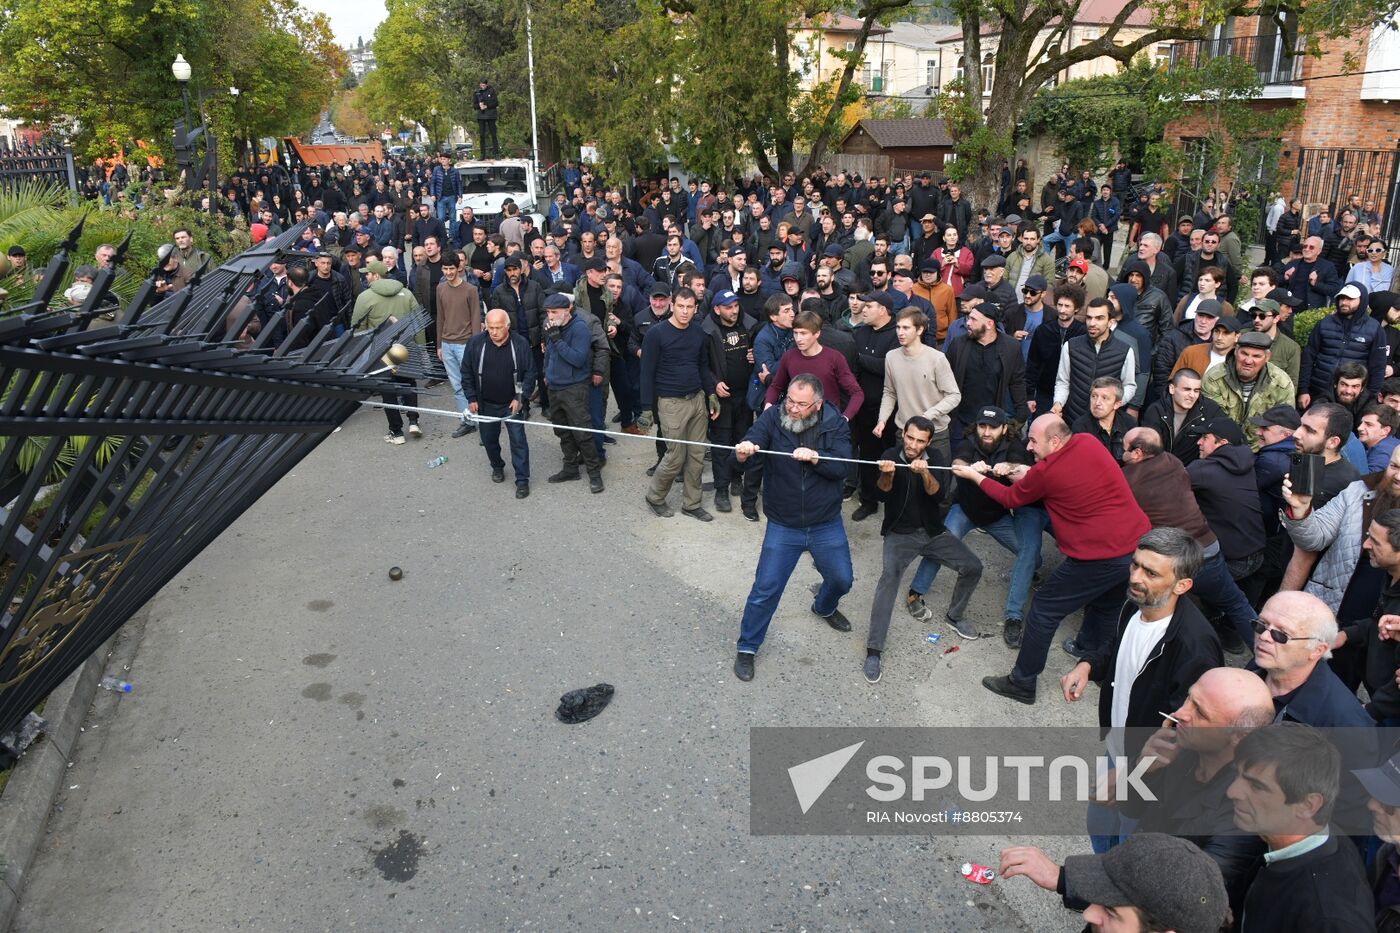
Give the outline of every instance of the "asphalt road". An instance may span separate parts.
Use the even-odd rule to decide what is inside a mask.
[[[686,517],[654,518],[642,502],[650,442],[612,446],[605,494],[542,482],[560,460],[551,434],[531,432],[535,494],[520,503],[508,483],[494,486],[475,438],[449,440],[450,425],[427,421],[428,438],[397,448],[382,443],[383,414],[367,410],[354,417],[158,595],[143,629],[129,628],[113,665],[137,686],[128,697],[99,692],[25,894],[15,931],[390,930],[616,930],[665,925],[696,930],[1077,930],[1083,923],[1023,879],[973,886],[957,873],[965,860],[995,865],[1001,837],[759,837],[748,834],[748,727],[766,725],[1089,724],[1092,704],[1068,709],[1049,688],[1069,659],[1053,657],[1034,709],[1001,700],[979,687],[982,675],[1007,671],[1013,654],[995,637],[941,653],[957,636],[899,615],[891,633],[884,681],[872,688],[860,675],[867,616],[879,561],[877,522],[850,525],[857,583],[843,605],[856,631],[840,636],[808,614],[811,563],[800,564],[749,685],[731,676],[733,646],[762,531],[733,512],[706,526]],[[973,616],[987,631],[999,626],[1008,560],[988,536],[971,536],[987,567]],[[618,688],[613,704],[591,723],[566,727],[552,717],[560,693],[604,680]],[[1087,840],[1048,840],[1053,853],[1087,850]],[[941,613],[953,579],[945,574],[929,603]],[[430,472],[425,462],[443,452],[451,462]],[[926,631],[943,631],[939,648],[925,643]],[[405,568],[402,582],[387,579],[391,564]]]

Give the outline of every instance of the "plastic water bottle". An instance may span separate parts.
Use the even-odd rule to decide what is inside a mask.
[[[106,676],[100,681],[99,686],[105,689],[122,693],[131,693],[133,689],[133,685],[131,683],[112,676]]]
[[[448,457],[445,455],[441,455],[428,462],[426,466],[430,469],[436,468],[448,462]]]

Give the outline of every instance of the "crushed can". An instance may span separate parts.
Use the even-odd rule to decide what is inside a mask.
[[[975,883],[986,885],[991,883],[995,877],[995,871],[987,866],[971,863],[964,863],[961,870],[964,877]]]

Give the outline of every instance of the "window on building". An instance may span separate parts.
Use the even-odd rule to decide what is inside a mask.
[[[982,74],[982,89],[984,94],[990,94],[994,82],[995,72],[994,57],[990,52],[983,56],[981,72]]]
[[[845,44],[845,52],[852,52],[855,50],[856,44],[854,41],[847,41]]]
[[[935,90],[939,89],[940,85],[940,77],[937,59],[929,59],[926,64],[926,84]]]
[[[965,77],[966,57],[960,55],[957,60],[955,79],[962,81]]]

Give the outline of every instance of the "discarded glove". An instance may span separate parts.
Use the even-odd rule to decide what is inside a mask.
[[[588,721],[597,715],[608,705],[614,694],[614,687],[606,683],[601,683],[591,687],[573,690],[561,696],[555,715],[563,723],[576,724]]]

